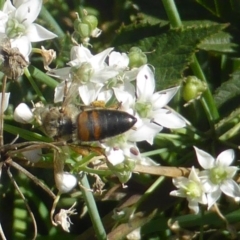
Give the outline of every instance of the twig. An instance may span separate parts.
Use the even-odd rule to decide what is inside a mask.
[[[8,158],[5,162],[18,170],[24,174],[32,180],[35,184],[39,186],[45,191],[54,199],[56,198],[56,195],[45,185],[36,177],[33,175],[28,171],[24,168],[15,162],[10,158]]]
[[[9,177],[13,183],[15,188],[18,192],[20,196],[24,202],[25,205],[32,219],[34,227],[34,233],[33,240],[35,240],[37,236],[37,226],[36,221],[34,215],[31,210],[28,204],[26,199],[20,189],[17,183],[14,179],[10,171],[10,167],[9,169],[8,167],[7,172],[9,176]]]
[[[2,97],[1,102],[0,117],[0,146],[3,146],[4,145],[3,132],[3,126],[4,120],[3,121],[4,114],[3,116],[4,112],[4,108],[3,110],[5,98],[6,85],[7,77],[5,74],[3,79],[2,86]]]

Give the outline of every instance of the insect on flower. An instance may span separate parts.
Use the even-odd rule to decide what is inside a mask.
[[[98,141],[121,134],[127,131],[133,127],[137,120],[134,116],[122,111],[103,108],[91,108],[87,110],[81,109],[75,105],[71,103],[72,99],[77,88],[75,83],[73,82],[68,90],[64,101],[62,107],[53,107],[49,108],[41,107],[37,107],[34,112],[35,116],[42,127],[46,135],[58,141],[64,140],[70,142],[81,142],[81,143]]]

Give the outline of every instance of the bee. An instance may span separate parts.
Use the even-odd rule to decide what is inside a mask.
[[[135,117],[128,113],[123,111],[104,108],[91,108],[87,110],[82,110],[74,104],[69,103],[69,99],[74,95],[70,89],[76,89],[74,82],[72,85],[68,91],[67,95],[63,103],[62,107],[50,107],[52,108],[37,107],[34,112],[38,122],[40,123],[45,134],[55,140],[59,141],[63,140],[69,142],[89,142],[100,141],[123,133],[127,131],[132,128],[137,121]]]
[[[123,111],[107,109],[98,109],[86,110],[80,111],[76,106],[72,105],[68,105],[62,112],[62,108],[54,107],[48,109],[42,108],[36,108],[37,114],[41,118],[40,121],[44,132],[48,136],[58,141],[62,140],[67,141],[74,142],[78,141],[83,142],[89,142],[98,141],[118,135],[123,133],[127,131],[133,127],[137,120],[135,117]]]

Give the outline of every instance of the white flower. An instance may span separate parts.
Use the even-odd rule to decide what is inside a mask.
[[[34,118],[34,116],[32,112],[28,106],[24,103],[21,103],[15,108],[14,113],[14,120],[21,123],[31,123]]]
[[[3,112],[7,109],[9,102],[10,93],[5,93],[4,96],[3,111]],[[0,109],[1,111],[2,101],[2,93],[0,93]]]
[[[116,68],[126,70],[124,69],[128,68],[129,60],[128,55],[125,53],[121,53],[114,51],[112,51],[109,55],[109,66]]]
[[[192,167],[191,171],[188,178],[182,177],[178,177],[174,179],[173,180],[173,184],[180,189],[170,192],[170,195],[178,197],[182,197],[187,199],[189,202],[188,206],[196,215],[199,211],[199,208],[198,203],[205,204],[207,204],[207,198],[205,193],[201,182],[200,179],[197,174],[194,167]]]
[[[109,48],[98,54],[92,55],[89,49],[81,45],[82,46],[74,46],[71,50],[71,61],[67,64],[71,66],[67,68],[62,69],[52,70],[50,74],[61,79],[66,80],[70,83],[74,84],[74,90],[78,89],[79,94],[82,100],[85,105],[89,105],[96,100],[101,89],[106,81],[111,78],[117,75],[118,71],[113,68],[108,66],[105,60],[113,48]],[[63,99],[63,92],[64,87],[62,82],[55,90],[57,98],[55,101]]]
[[[37,24],[33,23],[36,19],[41,9],[42,4],[42,0],[17,0],[13,1],[13,6],[10,0],[6,0],[2,11],[0,11],[0,20],[1,18],[0,27],[0,32],[5,33],[11,40],[11,47],[18,47],[19,51],[22,53],[26,60],[28,60],[28,56],[31,50],[31,42],[36,42],[57,37],[56,35]]]
[[[166,106],[178,91],[179,87],[176,87],[154,93],[155,89],[155,82],[154,75],[152,71],[148,65],[143,65],[140,69],[137,76],[136,83],[137,87],[136,92],[137,97],[135,97],[135,93],[130,89],[118,89],[114,88],[114,92],[117,100],[122,103],[123,108],[133,108],[136,112],[136,118],[138,118],[138,123],[134,126],[136,130],[132,132],[131,136],[129,139],[133,141],[143,141],[145,140],[152,144],[154,138],[157,133],[161,131],[163,127],[174,129],[181,128],[186,126],[186,121],[179,114],[172,110],[166,108]]]
[[[211,155],[203,151],[194,146],[199,164],[206,170],[201,171],[199,175],[204,187],[206,194],[207,192],[208,206],[208,210],[220,197],[222,192],[228,196],[234,198],[240,197],[240,189],[237,183],[232,179],[238,169],[238,168],[234,166],[230,166],[234,159],[235,155],[233,149],[226,150],[222,152],[218,155],[215,160]]]

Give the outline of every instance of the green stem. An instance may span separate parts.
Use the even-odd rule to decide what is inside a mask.
[[[205,103],[203,106],[210,122],[211,123],[214,121],[218,120],[219,116],[219,115],[218,111],[214,102],[214,100],[210,91],[209,88],[207,88],[202,97],[203,97],[203,102]],[[207,83],[207,81],[203,72],[201,68],[195,55],[193,57],[193,61],[190,65],[191,68],[194,73],[198,78]]]
[[[224,142],[232,138],[238,134],[239,134],[240,127],[240,123],[237,124],[232,128],[223,134],[219,137],[219,140],[224,141]]]
[[[148,198],[150,194],[154,192],[157,187],[162,183],[165,178],[165,177],[162,176],[158,178],[147,190],[136,203],[133,207],[132,210],[131,214],[135,214],[134,213],[140,205],[141,204],[147,199],[145,198]]]
[[[100,175],[107,176],[112,174],[112,171],[108,170],[100,170],[89,168],[83,167],[85,168],[79,168],[80,171],[83,171],[88,173]]]
[[[164,7],[165,10],[167,14],[169,21],[170,22],[172,27],[174,28],[181,27],[182,25],[182,23],[179,15],[175,4],[174,1],[175,0],[162,0]]]
[[[46,103],[46,101],[42,94],[42,93],[36,84],[29,71],[28,68],[25,68],[24,73],[28,79],[34,90],[40,99],[45,105]]]
[[[213,122],[214,122],[219,119],[219,114],[214,102],[213,98],[209,89],[208,89],[204,92],[203,97],[204,101],[202,101],[204,109],[209,121],[209,123],[212,129],[213,129]],[[182,23],[178,12],[175,4],[174,0],[162,0],[164,7],[172,27],[176,28],[178,27],[182,27]],[[193,61],[190,65],[191,68],[195,75],[200,79],[205,82],[207,82],[203,72],[201,68],[195,55],[193,55]]]
[[[84,175],[80,180],[81,183],[84,188],[82,188],[82,193],[86,203],[91,220],[98,240],[106,240],[107,238],[107,236],[101,220],[92,192],[88,190],[90,187],[86,174],[84,174]]]

